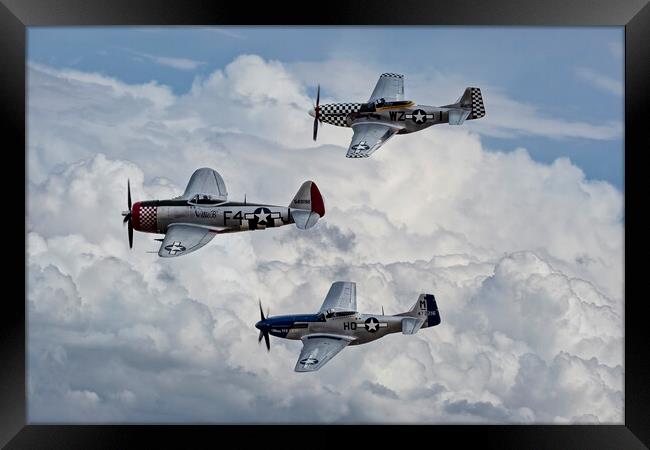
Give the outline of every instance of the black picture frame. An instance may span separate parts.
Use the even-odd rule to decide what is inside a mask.
[[[362,445],[361,438],[371,438],[369,445],[382,444],[376,438],[391,435],[404,445],[428,446],[470,444],[499,448],[599,448],[630,449],[650,446],[650,372],[645,347],[649,334],[644,311],[645,295],[632,295],[636,291],[641,292],[638,274],[642,266],[633,263],[642,209],[633,207],[643,167],[639,160],[648,146],[644,123],[650,90],[650,7],[647,0],[616,1],[612,0],[561,0],[529,1],[503,0],[389,1],[385,0],[324,3],[223,2],[158,0],[0,0],[0,110],[2,114],[5,170],[2,177],[6,202],[5,245],[15,236],[16,211],[21,200],[14,194],[17,186],[26,186],[25,97],[26,27],[39,26],[142,25],[463,25],[518,26],[625,26],[625,339],[625,425],[514,425],[492,426],[436,425],[413,430],[403,426],[218,426],[99,425],[87,426],[50,426],[26,424],[26,336],[25,331],[26,253],[22,265],[14,263],[14,252],[5,250],[4,275],[14,289],[5,292],[0,331],[0,444],[12,448],[68,448],[124,447],[146,443],[146,447],[191,446],[198,439],[216,447],[237,438],[239,445],[307,445],[320,441],[330,445]],[[26,221],[23,238],[26,245]]]

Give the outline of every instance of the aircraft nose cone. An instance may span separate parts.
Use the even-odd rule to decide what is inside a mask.
[[[260,330],[262,330],[264,327],[264,323],[262,321],[258,321],[255,325],[256,328]]]
[[[308,113],[311,117],[315,117],[315,110],[316,109],[312,108],[308,111]]]

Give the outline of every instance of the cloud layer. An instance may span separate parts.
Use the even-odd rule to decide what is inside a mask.
[[[581,67],[576,70],[576,75],[581,79],[587,82],[596,88],[601,90],[618,96],[622,96],[624,90],[623,83],[606,76],[590,68]]]
[[[154,55],[146,53],[142,53],[129,50],[130,53],[134,54],[137,58],[141,59],[143,58],[156,64],[165,66],[180,70],[193,70],[206,63],[203,61],[199,61],[186,58],[171,57],[165,56]]]
[[[533,162],[524,148],[508,153],[486,151],[476,130],[489,130],[491,121],[455,128],[440,126],[419,134],[395,138],[368,160],[358,161],[343,158],[351,131],[324,126],[317,146],[311,142],[308,86],[316,65],[284,64],[245,54],[205,79],[197,79],[189,93],[179,96],[155,82],[135,86],[101,75],[29,65],[28,307],[29,321],[29,420],[35,422],[302,422],[505,423],[622,422],[623,418],[623,238],[621,193],[607,183],[586,180],[582,171],[565,158],[548,165]],[[136,234],[134,250],[130,252],[119,212],[126,208],[126,179],[130,179],[135,200],[178,196],[195,167],[215,167],[225,179],[231,197],[287,205],[302,181],[313,178],[324,195],[328,215],[312,230],[282,229],[217,237],[201,251],[172,261],[157,259],[152,235]],[[414,336],[392,335],[371,344],[346,349],[317,374],[293,373],[301,343],[274,339],[270,355],[256,343],[257,298],[275,314],[317,311],[331,282],[342,279],[358,282],[358,309],[393,314],[408,310],[420,292],[435,292],[444,322]],[[371,89],[362,73],[349,89]],[[329,95],[342,95],[335,86],[328,86]]]

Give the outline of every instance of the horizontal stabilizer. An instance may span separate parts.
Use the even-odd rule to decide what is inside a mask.
[[[462,125],[466,119],[467,119],[471,112],[472,111],[468,109],[459,108],[455,109],[450,109],[448,113],[448,121],[449,125]]]
[[[300,229],[307,229],[312,228],[316,224],[320,217],[317,213],[311,211],[303,210],[292,210],[291,214],[295,223],[296,227]]]
[[[425,320],[424,318],[409,318],[411,317],[402,319],[402,333],[406,335],[411,335],[416,333],[421,327]]]

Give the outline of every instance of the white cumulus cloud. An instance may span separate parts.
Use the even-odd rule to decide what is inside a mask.
[[[311,141],[310,99],[305,67],[244,55],[204,79],[197,79],[189,93],[176,97],[168,87],[153,83],[132,85],[101,75],[29,65],[28,302],[28,393],[30,422],[196,422],[365,423],[369,422],[446,423],[621,423],[623,419],[623,198],[619,190],[604,182],[587,180],[580,169],[564,158],[547,165],[533,161],[524,148],[508,153],[486,151],[475,128],[438,126],[421,133],[396,138],[366,161],[344,159],[350,130],[323,127],[316,146]],[[324,195],[327,214],[314,229],[304,232],[293,227],[218,237],[199,252],[170,261],[157,258],[155,236],[136,233],[134,249],[129,250],[120,212],[126,208],[126,179],[130,179],[134,200],[178,196],[194,169],[207,166],[222,173],[232,198],[287,205],[302,181],[313,178]],[[360,311],[394,314],[408,310],[421,292],[435,293],[443,322],[414,336],[391,335],[376,342],[346,349],[317,373],[293,373],[301,343],[272,338],[270,354],[257,341],[258,297],[275,314],[317,311],[332,281],[341,279],[356,281]]]

